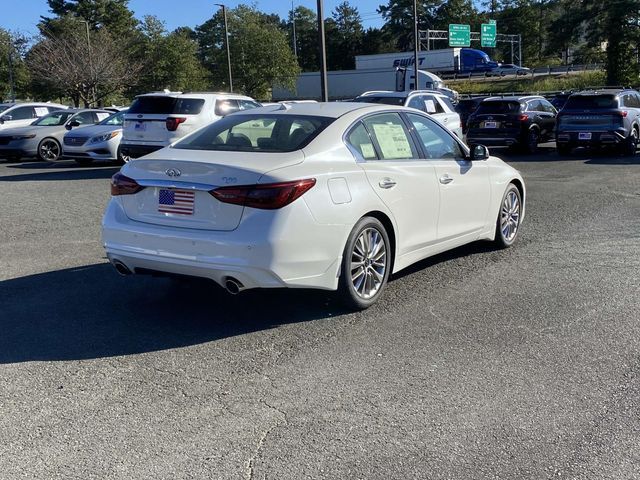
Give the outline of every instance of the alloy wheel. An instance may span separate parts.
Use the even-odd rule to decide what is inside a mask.
[[[48,161],[53,161],[57,160],[60,154],[60,147],[55,141],[51,140],[46,140],[41,143],[39,152],[42,159]]]
[[[384,239],[380,231],[370,226],[362,231],[354,244],[351,254],[351,283],[356,293],[360,298],[369,299],[376,295],[383,284],[385,277],[387,266],[387,250]]]
[[[516,236],[519,225],[521,205],[517,194],[514,190],[510,190],[507,194],[503,202],[500,219],[500,227],[503,237],[507,242],[511,242]]]

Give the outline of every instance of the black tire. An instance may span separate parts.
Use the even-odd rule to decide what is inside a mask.
[[[84,167],[91,165],[93,163],[93,159],[91,158],[76,158],[78,159],[74,159],[77,164]]]
[[[502,199],[497,217],[496,224],[495,243],[500,248],[509,248],[516,240],[518,235],[520,223],[522,216],[522,200],[520,192],[514,183],[510,183],[505,192]],[[517,200],[516,208],[510,208],[514,199]]]
[[[638,130],[634,127],[631,131],[629,136],[623,145],[622,149],[622,153],[626,156],[632,156],[636,154],[638,143]]]
[[[49,162],[54,162],[58,161],[61,157],[62,153],[62,149],[60,143],[56,139],[49,137],[42,139],[38,145],[37,156],[39,160]]]
[[[523,149],[525,153],[532,154],[537,153],[538,145],[540,138],[538,130],[535,128],[530,128],[523,144]]]
[[[338,294],[343,302],[349,309],[362,310],[368,308],[376,302],[381,295],[387,283],[390,274],[393,254],[387,231],[378,219],[371,217],[364,217],[357,222],[348,238],[344,251],[338,290]],[[369,248],[365,246],[365,238],[369,239]],[[362,263],[357,268],[352,266],[357,263]],[[375,250],[380,245],[384,245],[384,253],[381,247]],[[364,252],[363,247],[370,251]],[[372,240],[374,245],[370,246]]]
[[[570,155],[572,151],[572,147],[568,145],[557,145],[557,150],[559,155],[565,156],[569,156]]]
[[[117,154],[117,163],[118,163],[122,165],[129,162],[130,161],[130,157],[122,152],[122,147],[118,145]]]

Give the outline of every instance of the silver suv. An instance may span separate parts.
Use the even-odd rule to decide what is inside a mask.
[[[260,107],[261,105],[250,97],[240,95],[224,93],[201,93],[157,92],[137,96],[125,116],[123,130],[123,136],[118,157],[127,159],[139,157],[160,149],[174,142],[199,128],[237,111]]]
[[[440,122],[451,131],[459,138],[463,139],[460,117],[448,96],[436,90],[416,90],[412,91],[373,91],[365,92],[353,101],[360,102],[405,106],[417,109],[429,115]]]

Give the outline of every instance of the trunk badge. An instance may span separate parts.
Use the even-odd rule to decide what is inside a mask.
[[[181,175],[181,171],[178,169],[172,168],[165,170],[165,174],[170,177],[178,177]]]

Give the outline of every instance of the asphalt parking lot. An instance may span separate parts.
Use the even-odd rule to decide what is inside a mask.
[[[528,187],[527,214],[517,246],[500,252],[487,243],[477,243],[419,263],[393,278],[382,301],[363,313],[347,313],[327,292],[301,291],[247,292],[234,298],[207,282],[181,286],[167,278],[119,277],[106,261],[100,243],[100,218],[109,197],[108,178],[119,169],[111,165],[80,168],[74,164],[0,163],[0,478],[77,479],[250,479],[513,479],[517,478],[640,479],[640,159],[585,152],[562,158],[547,144],[535,156],[505,155],[523,174]]]

